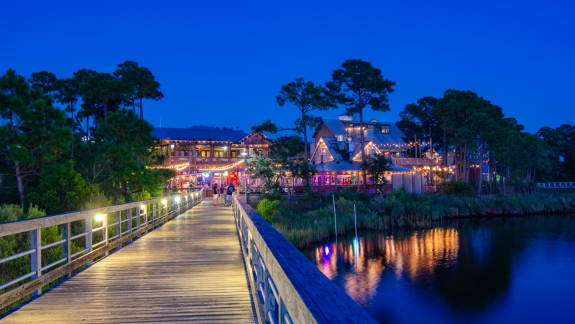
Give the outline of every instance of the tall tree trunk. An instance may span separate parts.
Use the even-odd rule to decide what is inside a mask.
[[[532,181],[535,182],[536,174],[536,172],[537,158],[534,163],[532,177]]]
[[[448,165],[447,160],[447,152],[448,148],[447,141],[447,134],[445,130],[444,131],[444,136],[443,134],[444,139],[443,150],[443,154],[444,166],[446,166]]]
[[[464,146],[463,153],[463,181],[467,183],[469,182],[468,178],[468,174],[469,168],[468,170],[467,149],[467,142]]]
[[[15,161],[15,173],[17,182],[17,186],[20,200],[20,203],[23,204],[24,202],[24,194],[23,177],[21,171],[21,167],[19,162]]]
[[[132,106],[133,110],[133,113],[136,114],[135,99],[135,97],[132,101],[132,104],[133,108]]]
[[[480,141],[479,154],[479,160],[478,177],[477,181],[478,183],[478,196],[481,196],[482,192],[482,187],[483,183],[482,178],[482,172],[483,148],[483,143],[484,142]]]
[[[74,132],[74,108],[72,108],[71,117],[71,127],[72,135]],[[74,141],[73,139],[70,145],[71,145],[71,158],[75,157],[74,156]]]
[[[490,195],[494,194],[493,193],[493,187],[494,179],[496,175],[496,165],[495,163],[496,159],[495,155],[492,160],[492,155],[490,151],[489,155],[489,159],[490,181],[490,185],[489,183],[490,189]]]
[[[144,118],[143,109],[143,101],[141,97],[140,99],[140,118],[144,119],[142,118]]]
[[[307,125],[305,125],[304,121],[305,115],[302,110],[302,121],[303,125],[304,149],[304,159],[305,163],[308,163],[308,150],[307,131]]]
[[[89,116],[86,116],[86,140],[89,140],[89,135],[90,137],[89,130]]]
[[[366,151],[364,146],[364,142],[363,121],[363,116],[361,108],[359,111],[360,125],[360,145],[362,152],[362,163],[364,163],[366,159]],[[366,171],[363,171],[363,189],[366,194],[367,192],[367,175]]]
[[[16,183],[18,186],[18,195],[20,198],[20,204],[24,204],[24,182],[22,181],[23,177],[22,174],[22,170],[20,167],[20,162],[18,162],[14,161],[14,169],[16,169]]]

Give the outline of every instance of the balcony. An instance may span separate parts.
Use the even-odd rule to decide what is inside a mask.
[[[392,158],[392,163],[398,166],[424,166],[439,165],[439,161],[435,159],[423,158]]]
[[[164,167],[176,166],[177,165],[182,165],[189,163],[190,168],[209,168],[221,166],[226,166],[234,163],[244,159],[241,157],[198,157],[176,156],[167,156],[164,162]]]

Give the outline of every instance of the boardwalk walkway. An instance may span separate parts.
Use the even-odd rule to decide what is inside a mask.
[[[255,323],[255,318],[231,207],[213,207],[211,198],[199,205],[139,239],[130,245],[113,254],[2,319],[2,323],[161,323],[187,322],[216,323]]]

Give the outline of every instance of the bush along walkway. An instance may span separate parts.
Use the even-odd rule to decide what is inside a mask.
[[[356,207],[358,229],[389,230],[400,228],[430,228],[434,221],[465,217],[484,217],[575,212],[575,193],[518,195],[498,196],[468,197],[452,195],[414,195],[399,189],[386,197],[371,197],[350,193],[336,194],[337,233],[342,234],[354,230],[354,203]],[[331,196],[315,196],[292,202],[263,199],[257,206],[256,210],[293,244],[298,247],[305,247],[311,243],[323,240],[335,234],[333,203]]]

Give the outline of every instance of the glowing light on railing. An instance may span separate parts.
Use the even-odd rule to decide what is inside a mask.
[[[166,205],[167,204],[167,200],[165,199],[164,199],[161,201],[163,205]]]
[[[175,197],[175,199],[174,199],[176,203],[179,203],[180,201],[180,197]]]
[[[95,220],[98,222],[100,222],[104,220],[105,215],[103,214],[96,214],[95,216]]]
[[[145,210],[146,208],[146,206],[145,205],[141,205],[140,208],[141,210]]]

